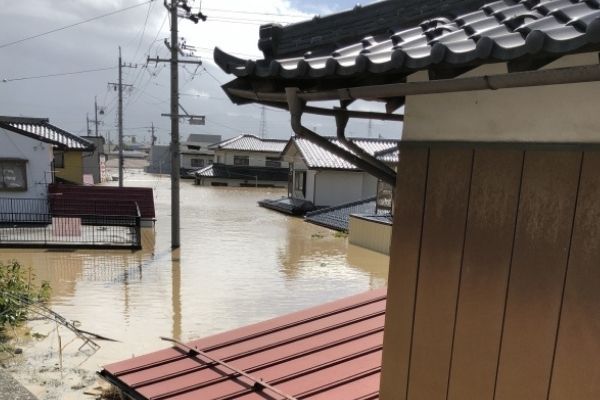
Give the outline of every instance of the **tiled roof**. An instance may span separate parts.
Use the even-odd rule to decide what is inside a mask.
[[[358,201],[318,210],[307,213],[305,217],[306,221],[335,230],[348,232],[350,215],[353,214],[376,214],[376,199],[375,197]]]
[[[189,343],[187,347],[199,350],[273,386],[286,395],[305,400],[341,399],[354,400],[378,400],[386,298],[385,288],[363,294]],[[221,364],[211,361],[201,354],[177,346],[168,349],[105,366],[100,375],[135,399],[187,400],[243,399],[248,400],[280,399],[284,398],[256,384],[249,378],[240,376]]]
[[[374,154],[377,159],[386,163],[395,164],[399,163],[399,149],[397,146],[381,151],[377,152]]]
[[[290,141],[284,152],[288,150],[292,144],[296,146],[305,162],[309,168],[320,169],[357,170],[357,167],[349,162],[313,143],[306,139],[298,137],[293,137]],[[391,148],[396,148],[398,144],[398,140],[386,139],[352,138],[350,140],[371,155],[381,151],[389,150]],[[333,143],[342,148],[347,150],[345,146],[336,138],[327,138]]]
[[[279,181],[284,182],[288,181],[288,168],[265,167],[243,166],[239,166],[220,164],[214,163],[197,171],[193,174],[199,177],[232,179],[254,181],[255,179],[261,181]]]
[[[600,47],[600,0],[501,0],[488,3],[475,11],[453,17],[447,17],[441,14],[410,27],[400,26],[390,29],[389,33],[384,35],[367,36],[353,44],[340,48],[327,55],[314,56],[309,51],[302,57],[253,61],[238,59],[215,48],[215,59],[222,69],[239,77],[270,78],[285,80],[295,79],[297,86],[302,86],[302,78],[314,78],[357,77],[366,74],[392,74],[404,76],[419,70],[434,68],[455,68],[478,65],[491,62],[541,57],[546,58],[582,51],[597,51]]]
[[[23,135],[49,143],[62,148],[77,150],[90,150],[94,148],[94,144],[80,137],[65,131],[49,123],[48,119],[36,118],[10,117],[0,116],[0,127]]]
[[[286,140],[266,139],[262,139],[254,135],[248,134],[243,134],[209,146],[212,149],[219,149],[245,151],[266,152],[275,152],[280,153],[284,148],[287,142]]]

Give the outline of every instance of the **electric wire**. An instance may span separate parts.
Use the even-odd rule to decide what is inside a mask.
[[[51,74],[43,75],[22,77],[6,79],[2,79],[2,82],[6,83],[8,82],[38,79],[66,76],[82,74],[96,72],[105,71],[118,68],[116,66],[112,66],[108,67],[99,68],[84,70],[68,72]]]
[[[0,49],[7,47],[30,40],[44,36],[67,29],[87,23],[93,21],[110,16],[139,7],[152,2],[153,0],[148,0],[143,2],[121,9],[97,16],[71,24],[48,31],[13,41],[2,44],[0,44]]]
[[[153,3],[149,3],[148,8],[143,26],[135,53],[133,58],[134,60],[136,59],[145,35],[147,26],[148,24],[149,17],[152,9]]]

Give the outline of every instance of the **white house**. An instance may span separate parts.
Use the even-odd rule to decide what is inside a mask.
[[[197,170],[213,163],[215,153],[213,149],[208,147],[214,144],[221,142],[222,138],[220,135],[194,134],[190,134],[185,142],[181,146],[181,168],[183,176],[187,176],[187,172]]]
[[[294,200],[308,201],[316,207],[328,207],[362,200],[376,196],[378,181],[375,177],[304,138],[292,137],[286,146],[281,157],[291,165],[289,197]],[[350,140],[371,155],[397,147],[398,140],[382,139],[359,138]],[[336,138],[329,138],[329,140],[339,146],[344,147]]]
[[[48,119],[36,118],[10,117],[0,116],[0,197],[9,198],[22,198],[47,199],[48,185],[54,181],[54,152],[61,155],[68,151],[77,152],[93,150],[93,144],[79,137],[69,133],[49,124]]]
[[[288,180],[288,163],[280,159],[281,153],[288,141],[272,139],[264,139],[248,134],[243,134],[209,146],[215,153],[213,164],[199,170],[195,174],[197,184],[215,186],[286,187]]]

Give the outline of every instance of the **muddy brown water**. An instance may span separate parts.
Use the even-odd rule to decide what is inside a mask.
[[[64,252],[37,250],[0,250],[0,260],[15,259],[33,268],[37,281],[48,280],[54,290],[49,306],[69,320],[77,321],[81,328],[119,341],[98,343],[102,346],[96,353],[87,347],[77,350],[82,343],[65,329],[43,320],[29,322],[32,331],[37,338],[22,337],[17,344],[25,350],[22,358],[8,361],[11,373],[42,399],[80,399],[84,391],[97,386],[95,373],[102,365],[167,347],[158,337],[165,336],[186,341],[256,322],[385,285],[387,279],[388,257],[349,245],[346,238],[326,229],[256,206],[258,200],[283,196],[286,192],[278,189],[255,189],[199,187],[182,180],[181,195],[182,232],[180,250],[172,252],[170,248],[170,182],[168,178],[127,170],[126,185],[152,187],[154,191],[157,220],[155,229],[144,229],[144,249],[138,252],[95,250]]]

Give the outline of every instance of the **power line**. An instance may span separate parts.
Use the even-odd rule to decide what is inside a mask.
[[[149,3],[148,9],[146,15],[143,27],[141,32],[140,37],[133,59],[135,60],[139,51],[145,35],[148,22],[150,14],[152,9],[153,3]]]
[[[37,79],[54,77],[74,75],[95,72],[104,71],[114,69],[118,67],[113,66],[109,67],[100,68],[85,70],[53,74],[34,76],[23,77],[7,79],[2,79],[2,82],[22,81],[23,80]]]
[[[221,9],[215,8],[202,8],[206,11],[223,12],[225,13],[244,14],[260,15],[271,16],[289,17],[300,18],[308,18],[313,17],[313,15],[293,14],[267,13],[269,12],[259,12],[240,10]]]
[[[27,37],[0,45],[0,49],[20,43],[33,39],[47,35],[70,28],[77,26],[96,20],[120,13],[150,3],[155,0],[146,0],[148,1],[131,6],[108,13],[94,17],[72,24],[68,25],[45,32],[31,36]]]

